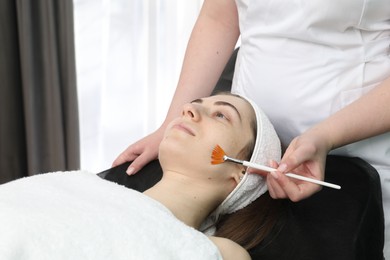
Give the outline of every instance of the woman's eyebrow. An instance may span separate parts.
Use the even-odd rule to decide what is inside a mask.
[[[191,103],[201,103],[199,104],[203,103],[203,99],[196,99],[190,102]]]
[[[241,122],[242,120],[241,115],[236,107],[230,103],[223,101],[217,101],[213,104],[216,105],[223,106],[227,106],[233,109],[237,114]],[[201,104],[203,103],[203,99],[196,99],[191,102],[192,103],[197,103]]]
[[[236,107],[230,103],[223,101],[217,101],[213,104],[216,105],[223,106],[227,106],[233,109],[237,114],[240,120],[241,121],[242,121],[241,116],[241,115]]]

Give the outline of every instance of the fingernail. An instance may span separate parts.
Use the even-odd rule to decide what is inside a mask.
[[[276,171],[271,171],[270,173],[274,179],[278,179],[279,178]]]
[[[283,163],[284,164],[280,164],[277,170],[280,172],[282,172],[286,171],[287,167],[287,165]]]
[[[127,169],[126,173],[129,175],[133,175],[135,170],[133,167],[131,167]]]

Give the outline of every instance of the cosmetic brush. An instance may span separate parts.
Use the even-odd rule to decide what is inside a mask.
[[[225,162],[231,162],[243,165],[251,168],[255,168],[261,170],[269,172],[276,171],[276,169],[274,168],[258,164],[249,162],[247,161],[241,160],[227,156],[222,148],[218,145],[216,145],[212,153],[211,158],[211,164],[216,165],[214,164],[219,164]],[[335,189],[341,189],[341,186],[334,184],[310,178],[292,173],[286,173],[285,175],[289,177],[309,182],[324,186]]]

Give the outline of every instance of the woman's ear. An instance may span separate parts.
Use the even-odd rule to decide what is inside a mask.
[[[234,173],[233,177],[237,185],[238,185],[243,178],[245,174],[246,173],[245,168],[241,167],[243,168],[239,167],[241,168],[235,173]]]

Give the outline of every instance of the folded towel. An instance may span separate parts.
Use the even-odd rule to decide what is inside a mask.
[[[93,174],[80,171],[74,172],[60,172],[37,175],[0,185],[0,221],[1,225],[0,240],[0,259],[35,259],[43,260],[48,259],[91,259],[95,260],[122,259],[222,259],[217,247],[202,233],[188,226],[176,219],[172,213],[160,203],[138,192],[104,180]]]

